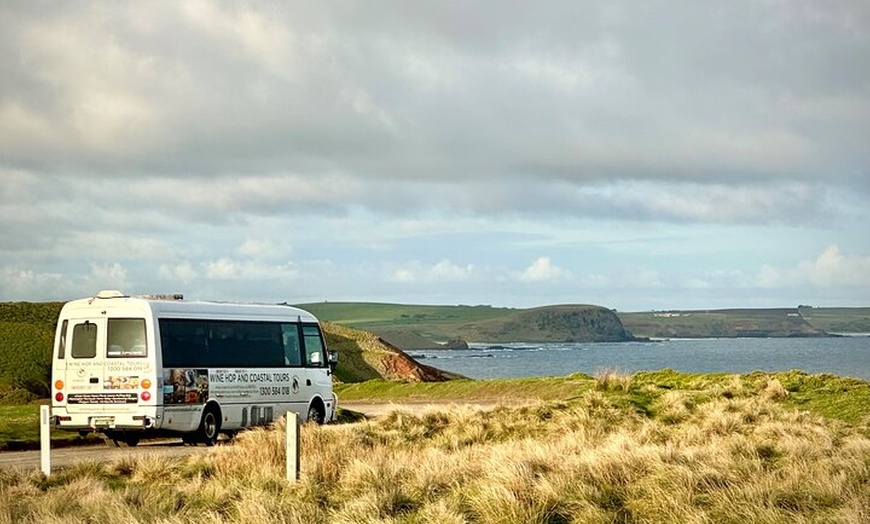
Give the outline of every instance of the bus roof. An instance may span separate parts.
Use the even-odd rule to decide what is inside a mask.
[[[97,309],[122,313],[122,310],[150,310],[155,318],[188,318],[238,320],[263,320],[317,322],[317,318],[307,311],[289,305],[204,301],[184,301],[177,295],[136,297],[113,291],[102,291],[93,297],[71,301],[64,306],[62,315],[93,309]]]

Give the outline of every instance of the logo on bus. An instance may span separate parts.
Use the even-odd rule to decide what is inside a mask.
[[[292,379],[291,387],[294,394],[298,393],[300,388],[299,383],[299,379],[298,377],[294,375]]]

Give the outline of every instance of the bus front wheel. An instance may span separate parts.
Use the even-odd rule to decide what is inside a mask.
[[[212,446],[216,443],[220,429],[220,410],[215,406],[207,406],[203,413],[200,426],[198,430],[198,440],[204,443],[208,446]]]

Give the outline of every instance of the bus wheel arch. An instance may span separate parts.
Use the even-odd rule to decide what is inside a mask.
[[[214,446],[220,433],[221,421],[221,411],[217,403],[207,403],[203,410],[200,424],[197,432],[198,440],[208,446]]]
[[[306,422],[312,421],[320,425],[324,424],[325,420],[325,406],[322,399],[319,397],[314,397],[309,406],[306,419]]]

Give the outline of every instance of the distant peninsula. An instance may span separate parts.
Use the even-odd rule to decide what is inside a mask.
[[[411,306],[369,303],[314,303],[299,305],[325,320],[373,332],[392,344],[403,349],[465,349],[468,342],[508,343],[515,342],[615,342],[638,340],[625,327],[616,313],[605,307],[593,305],[558,305],[527,309],[495,308],[488,306]]]
[[[809,306],[790,308],[759,308],[700,310],[677,310],[623,313],[598,305],[556,305],[525,309],[492,307],[488,305],[459,305],[455,306],[411,305],[380,303],[322,302],[299,305],[324,320],[373,332],[401,349],[439,349],[462,348],[462,342],[490,343],[527,342],[612,342],[661,338],[820,337],[835,336],[842,333],[870,333],[870,308],[817,308]]]

